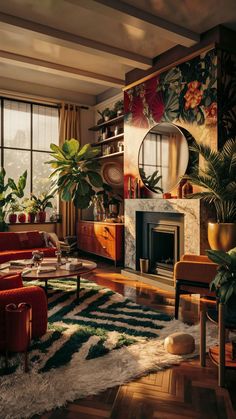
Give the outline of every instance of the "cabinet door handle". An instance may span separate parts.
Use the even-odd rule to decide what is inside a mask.
[[[106,249],[106,246],[102,246],[103,249]]]

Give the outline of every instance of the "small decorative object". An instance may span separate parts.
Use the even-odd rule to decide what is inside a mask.
[[[118,152],[120,152],[124,151],[124,146],[123,142],[118,142]]]
[[[119,209],[121,200],[119,196],[112,196],[109,200],[108,204],[109,208],[109,217],[114,218],[118,217],[119,213]]]
[[[163,194],[163,199],[171,199],[171,193],[167,192]]]
[[[59,267],[61,264],[61,251],[59,250],[58,249],[55,253],[55,254],[57,258],[57,266]]]
[[[94,221],[102,221],[104,218],[104,208],[103,208],[101,200],[99,195],[95,194],[92,201],[93,201],[93,213]]]
[[[19,223],[25,223],[26,221],[26,214],[24,213],[19,213],[18,215],[18,219]]]
[[[149,267],[149,259],[143,258],[142,258],[138,261],[140,261],[140,272],[143,273],[148,273]]]
[[[165,350],[170,353],[176,355],[183,355],[191,353],[195,350],[195,342],[193,336],[185,333],[179,332],[177,332],[170,335],[166,338],[165,337],[164,346]]]
[[[12,224],[16,223],[17,219],[17,214],[15,213],[10,213],[8,219],[10,224]]]
[[[44,253],[40,251],[36,250],[32,252],[32,262],[34,266],[38,268],[43,260],[44,256]]]
[[[38,223],[44,223],[46,220],[46,211],[39,211],[36,216],[36,219]]]
[[[128,178],[128,198],[131,199],[132,197],[132,179],[130,175]]]
[[[36,216],[37,215],[33,212],[29,212],[28,215],[28,222],[30,223],[34,223]]]
[[[183,187],[187,181],[185,178],[182,178],[179,182],[177,189],[177,198],[180,199],[184,196],[182,196],[182,191]]]
[[[187,182],[183,185],[182,190],[182,198],[186,198],[187,197],[193,193],[193,189],[192,185],[189,181],[185,181]]]

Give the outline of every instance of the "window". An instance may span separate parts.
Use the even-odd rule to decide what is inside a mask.
[[[2,123],[1,130],[1,166],[5,168],[7,176],[16,179],[27,169],[28,177],[25,193],[26,196],[32,192],[38,195],[43,192],[47,192],[50,184],[49,176],[52,170],[50,165],[43,164],[49,159],[50,143],[52,142],[58,144],[59,140],[59,134],[58,129],[59,121],[58,106],[41,105],[2,98],[1,101],[1,119]]]

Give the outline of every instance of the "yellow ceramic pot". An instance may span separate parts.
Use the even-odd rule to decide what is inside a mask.
[[[209,222],[208,225],[208,241],[211,248],[211,249],[216,250],[220,250],[227,251],[235,247],[236,247],[236,223],[217,223]]]

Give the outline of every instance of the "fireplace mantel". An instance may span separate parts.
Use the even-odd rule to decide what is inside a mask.
[[[156,199],[125,199],[125,267],[135,270],[136,266],[136,211],[145,211],[156,212],[165,214],[166,213],[178,213],[184,215],[184,253],[199,254],[204,254],[205,250],[209,247],[207,240],[206,229],[206,223],[204,220],[206,219],[205,208],[199,199],[165,199],[160,198]]]

